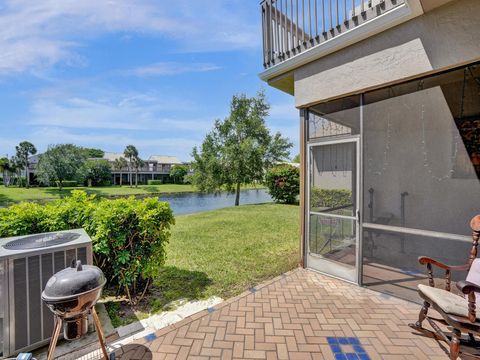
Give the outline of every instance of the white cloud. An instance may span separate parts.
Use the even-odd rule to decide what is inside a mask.
[[[77,97],[62,99],[43,98],[35,100],[29,115],[28,125],[37,126],[47,126],[77,129],[98,129],[152,131],[168,129],[170,131],[179,130],[191,132],[205,132],[213,125],[213,119],[199,118],[188,118],[185,114],[173,117],[167,117],[162,114],[168,110],[176,112],[180,109],[195,109],[195,104],[186,101],[160,97],[156,95],[140,93],[113,99],[94,100]]]
[[[70,64],[77,64],[86,62],[75,53],[76,48],[84,45],[86,40],[108,33],[117,33],[127,41],[131,34],[146,34],[174,39],[178,47],[169,51],[226,51],[234,49],[257,48],[260,44],[257,25],[257,16],[252,17],[251,8],[242,1],[236,0],[227,2],[219,0],[200,1],[182,0],[170,1],[140,0],[61,0],[9,0],[4,3],[0,16],[0,75],[42,70],[60,62]],[[254,6],[255,16],[258,7]]]
[[[213,64],[205,63],[185,63],[165,62],[157,63],[135,68],[135,69],[125,71],[124,73],[125,75],[146,76],[159,76],[174,75],[186,73],[197,72],[208,72],[218,70],[221,68]]]

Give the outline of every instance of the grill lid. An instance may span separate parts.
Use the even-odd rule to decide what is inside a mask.
[[[89,265],[82,265],[81,260],[73,260],[71,266],[54,274],[48,281],[42,294],[42,298],[45,300],[52,299],[59,300],[81,294],[105,285],[106,281],[104,274],[98,267]]]

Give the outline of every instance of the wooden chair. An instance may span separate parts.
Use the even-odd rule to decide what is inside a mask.
[[[420,257],[419,262],[427,267],[429,286],[418,284],[418,292],[424,302],[419,314],[418,321],[414,324],[409,324],[410,327],[427,336],[448,342],[450,349],[450,359],[457,359],[460,354],[460,346],[462,333],[468,334],[470,343],[475,343],[475,335],[480,335],[480,312],[477,316],[476,308],[476,297],[480,306],[480,258],[477,259],[477,249],[480,238],[480,214],[471,220],[470,225],[473,231],[473,243],[468,260],[465,265],[455,266],[446,265],[428,257]],[[468,275],[465,281],[460,281],[455,284],[465,297],[450,292],[451,288],[451,271],[468,271]],[[445,270],[445,289],[435,288],[432,265]],[[430,307],[434,309],[441,315],[442,319],[437,319],[427,315]],[[450,336],[440,329],[439,324],[443,324],[452,327],[452,332]],[[427,330],[421,325],[425,319],[430,323],[434,331]],[[464,352],[465,356],[480,359],[479,356]]]

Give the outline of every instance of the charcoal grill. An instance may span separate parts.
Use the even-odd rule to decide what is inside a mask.
[[[42,294],[42,299],[50,310],[54,313],[54,328],[47,354],[47,360],[53,359],[56,345],[63,325],[63,335],[66,340],[77,340],[86,334],[88,330],[88,314],[92,315],[103,355],[108,360],[108,354],[106,350],[105,339],[103,331],[97,314],[94,307],[101,295],[102,290],[106,282],[103,272],[97,266],[83,265],[80,260],[74,260],[69,268],[60,271],[53,275],[48,281]]]

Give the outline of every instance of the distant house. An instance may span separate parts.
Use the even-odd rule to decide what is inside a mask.
[[[147,184],[149,180],[160,180],[167,183],[170,179],[169,172],[174,165],[184,164],[176,156],[152,155],[147,160],[143,160],[145,164],[138,172],[138,184]],[[122,178],[122,184],[126,184],[130,182],[129,177],[129,171],[128,167],[121,169],[116,169],[113,165],[116,159],[123,157],[124,159],[125,157],[123,153],[105,152],[103,158],[95,158],[91,160],[106,160],[111,164],[112,178],[112,184],[116,185],[120,184],[120,178]],[[35,174],[39,159],[40,153],[29,157],[29,172],[31,184],[36,182]],[[132,166],[132,179],[135,183],[135,170]]]
[[[138,172],[138,184],[147,184],[148,180],[160,180],[166,183],[170,179],[169,175],[170,171],[173,166],[183,164],[176,156],[152,155],[147,160],[143,160],[145,164]],[[125,157],[123,153],[105,152],[103,158],[103,159],[107,160],[112,164],[112,184],[116,185],[120,184],[120,179],[122,179],[122,183],[126,184],[130,182],[129,177],[129,171],[128,167],[121,169],[115,169],[113,166],[115,160],[121,157]],[[135,181],[135,169],[132,168],[132,180]]]

